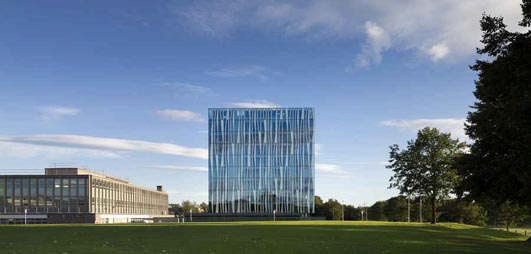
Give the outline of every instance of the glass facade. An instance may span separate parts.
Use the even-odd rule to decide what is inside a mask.
[[[274,211],[278,214],[305,215],[314,213],[314,108],[257,108],[253,109],[239,108],[216,108],[209,110],[209,203],[211,212],[219,214],[256,214],[271,215]]]
[[[128,182],[113,178],[97,175],[0,175],[0,214],[23,214],[26,208],[28,214],[67,213],[127,214],[162,215],[168,215],[168,194],[162,191],[150,190],[132,185]]]
[[[20,214],[27,210],[28,214],[33,214],[56,213],[60,212],[83,213],[89,212],[89,198],[86,194],[88,176],[51,176],[28,175],[22,176],[10,175],[8,176],[0,176],[0,214]]]

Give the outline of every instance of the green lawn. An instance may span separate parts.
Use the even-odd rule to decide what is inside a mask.
[[[522,242],[526,239],[523,235],[496,230],[457,224],[443,224],[435,225],[411,223],[358,222],[309,221],[299,222],[245,222],[172,224],[120,225],[0,225],[0,253],[219,253],[323,253],[327,254],[338,253],[512,253],[531,253],[531,245]]]

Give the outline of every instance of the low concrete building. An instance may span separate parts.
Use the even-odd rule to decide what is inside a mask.
[[[45,168],[45,175],[0,175],[0,223],[121,223],[149,221],[156,217],[168,217],[168,194],[162,191],[162,185],[153,190],[132,185],[129,181],[81,168]]]

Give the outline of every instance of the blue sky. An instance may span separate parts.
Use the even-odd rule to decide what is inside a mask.
[[[184,200],[206,201],[207,197],[207,111],[208,107],[309,106],[316,108],[317,146],[316,195],[358,205],[367,204],[396,195],[396,191],[387,189],[391,171],[385,168],[389,144],[402,144],[415,136],[416,129],[426,126],[436,126],[464,140],[463,121],[472,102],[475,74],[467,68],[478,56],[474,53],[480,39],[479,20],[481,13],[503,15],[510,28],[515,28],[520,16],[519,1],[450,0],[435,2],[416,0],[384,2],[362,1],[270,1],[114,1],[110,3],[102,1],[6,2],[1,4],[0,77],[0,173],[40,172],[42,168],[56,164],[83,166],[127,179],[144,186],[164,185],[172,202]]]

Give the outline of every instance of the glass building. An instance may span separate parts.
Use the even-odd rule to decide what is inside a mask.
[[[163,192],[160,186],[156,190],[152,190],[132,185],[128,181],[80,168],[47,168],[44,175],[0,175],[0,223],[24,223],[24,218],[29,223],[66,223],[70,222],[99,223],[130,222],[138,218],[149,218],[155,216],[163,217],[168,214],[168,194]]]
[[[314,108],[210,108],[209,113],[209,206],[211,212],[217,214],[245,214],[270,215],[274,213],[281,215],[308,215],[314,213]]]

